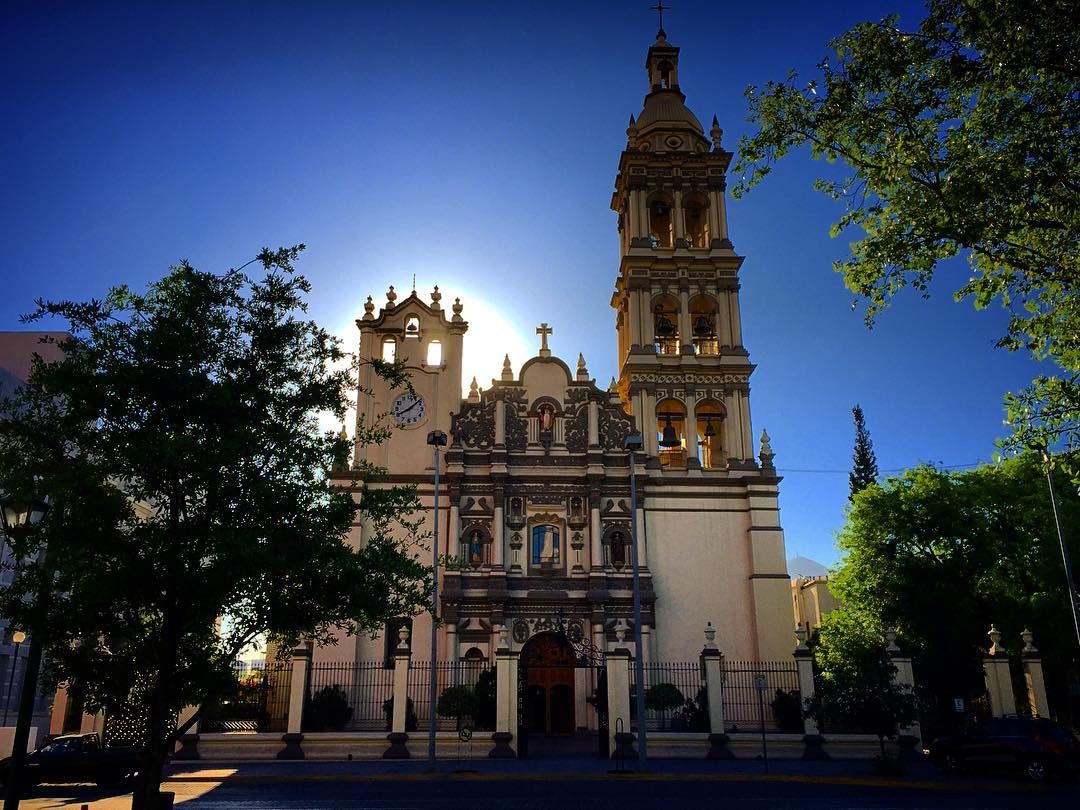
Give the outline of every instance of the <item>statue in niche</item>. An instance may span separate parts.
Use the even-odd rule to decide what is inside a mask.
[[[542,433],[549,433],[553,430],[555,415],[555,408],[551,405],[546,403],[541,405],[538,410],[539,428]]]

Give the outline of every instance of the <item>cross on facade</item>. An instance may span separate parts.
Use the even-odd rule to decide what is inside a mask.
[[[548,336],[553,334],[553,329],[549,327],[545,321],[535,330],[537,334],[541,336],[541,344],[539,356],[544,357],[549,357],[551,352],[548,346]]]

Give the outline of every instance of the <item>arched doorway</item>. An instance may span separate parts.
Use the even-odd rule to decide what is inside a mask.
[[[576,657],[573,649],[567,641],[551,633],[542,633],[532,637],[521,650],[520,662],[525,674],[524,718],[527,731],[534,734],[573,734],[575,727],[574,707],[575,671]]]

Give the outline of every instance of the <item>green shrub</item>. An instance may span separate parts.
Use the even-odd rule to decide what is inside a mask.
[[[801,694],[798,690],[786,691],[777,688],[771,704],[774,719],[781,733],[800,733],[804,730]]]
[[[349,703],[346,692],[337,684],[320,689],[309,698],[304,716],[304,730],[313,732],[326,731],[341,731],[353,716],[353,710]]]
[[[413,702],[411,698],[407,698],[406,706],[405,729],[405,733],[418,731],[418,719],[415,711]],[[383,702],[382,708],[385,718],[385,730],[389,732],[392,730],[393,710],[394,700],[392,696],[391,698]]]

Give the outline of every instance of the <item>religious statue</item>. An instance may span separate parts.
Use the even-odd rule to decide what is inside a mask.
[[[553,406],[545,403],[539,407],[538,412],[540,431],[547,433],[553,430],[555,415],[555,410]]]

